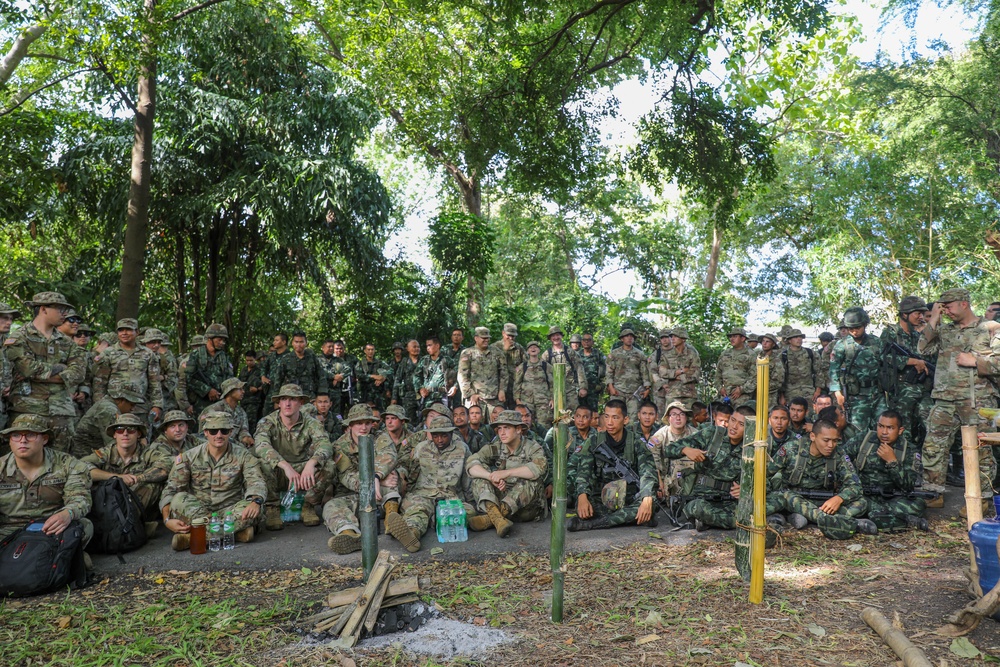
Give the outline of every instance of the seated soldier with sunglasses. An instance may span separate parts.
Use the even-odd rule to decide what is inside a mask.
[[[143,443],[146,428],[143,420],[132,414],[120,414],[106,429],[106,433],[114,438],[113,444],[97,449],[81,460],[90,467],[90,475],[93,481],[98,482],[118,477],[135,492],[143,506],[146,532],[150,538],[155,534],[157,509],[161,493],[171,466],[171,459],[163,448]]]
[[[216,512],[223,516],[231,510],[236,520],[235,541],[248,542],[253,540],[267,492],[267,487],[256,457],[243,446],[229,441],[233,425],[230,416],[224,413],[210,413],[204,420],[205,444],[183,452],[176,457],[160,501],[160,507],[165,526],[174,533],[171,546],[175,551],[187,550],[190,545],[191,522],[198,518],[208,519]]]

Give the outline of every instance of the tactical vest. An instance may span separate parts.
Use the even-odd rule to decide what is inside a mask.
[[[809,458],[808,450],[803,454],[804,447],[799,447],[796,454],[796,458],[791,475],[789,477],[789,485],[792,487],[799,487]],[[831,478],[835,478],[837,460],[832,456],[826,458],[825,463],[826,474],[824,481],[824,488],[826,488],[827,484]]]

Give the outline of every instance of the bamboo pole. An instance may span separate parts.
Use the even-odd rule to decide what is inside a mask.
[[[372,435],[363,435],[358,438],[359,458],[359,475],[360,479],[358,509],[361,532],[362,552],[363,580],[367,583],[372,568],[378,555],[377,542],[377,509],[374,484],[377,483],[374,472],[374,447]]]
[[[764,356],[757,359],[757,395],[754,452],[754,472],[752,489],[753,497],[753,530],[750,537],[750,550],[751,574],[749,602],[756,604],[761,604],[763,597],[766,516],[766,469],[769,384],[769,357]]]
[[[555,442],[553,454],[553,501],[551,527],[550,554],[550,566],[553,578],[553,586],[551,616],[552,622],[559,623],[563,621],[564,583],[565,571],[563,565],[567,500],[566,478],[568,429],[562,418],[565,400],[565,363],[555,363],[553,367],[553,397],[554,423],[556,427]]]
[[[886,643],[902,661],[904,667],[934,667],[926,655],[908,639],[904,633],[892,626],[885,616],[872,607],[868,607],[863,610],[861,617]]]
[[[744,581],[750,581],[751,577],[750,552],[750,531],[743,527],[751,525],[753,509],[753,503],[752,494],[741,494],[736,511],[737,533],[735,541],[735,564],[738,572]],[[756,417],[747,417],[746,421],[742,454],[740,484],[741,488],[752,488],[754,475],[754,449],[753,444],[756,433]]]
[[[974,524],[983,519],[982,502],[982,493],[979,466],[979,454],[978,427],[974,425],[962,425],[961,432],[964,470],[965,474],[965,493],[967,517],[967,529],[971,529]],[[976,560],[974,547],[970,540],[970,584],[977,597],[982,597],[983,592],[980,588],[978,566]]]

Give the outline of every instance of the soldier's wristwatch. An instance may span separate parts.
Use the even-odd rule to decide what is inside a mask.
[[[255,496],[250,500],[255,503],[262,507],[264,503],[264,499],[259,496]]]

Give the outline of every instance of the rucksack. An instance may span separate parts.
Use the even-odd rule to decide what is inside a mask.
[[[121,554],[142,547],[147,541],[143,519],[144,512],[142,504],[134,492],[118,476],[110,479],[95,483],[92,490],[93,504],[88,517],[94,524],[94,535],[87,550],[97,553],[117,554],[121,563],[125,562]]]
[[[71,585],[77,588],[86,586],[87,578],[83,555],[83,544],[84,530],[79,521],[72,521],[62,534],[55,536],[48,535],[38,530],[30,530],[26,527],[19,530],[0,542],[0,597],[19,597],[49,593]]]

